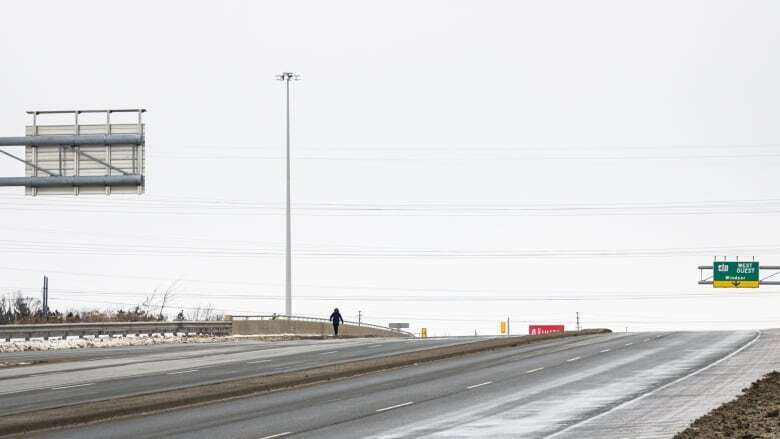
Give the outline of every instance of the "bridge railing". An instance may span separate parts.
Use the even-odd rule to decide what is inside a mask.
[[[186,335],[230,335],[232,331],[232,321],[173,321],[171,322],[115,322],[26,324],[0,325],[0,340],[41,338],[46,339],[53,337],[68,337],[101,336],[155,334],[182,333]]]
[[[327,323],[331,323],[329,319],[316,317],[291,315],[272,314],[270,315],[234,315],[230,317],[235,320],[283,320],[306,321]],[[355,326],[366,327],[392,332],[405,334],[413,336],[411,332],[395,329],[384,326],[360,322],[344,320],[344,324],[347,324]]]

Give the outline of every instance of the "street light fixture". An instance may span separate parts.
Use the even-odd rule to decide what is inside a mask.
[[[292,314],[292,269],[291,246],[291,202],[290,175],[291,171],[290,158],[290,81],[296,81],[300,79],[300,76],[292,72],[283,72],[275,77],[276,79],[285,83],[286,101],[286,271],[285,294],[285,313],[289,318]]]

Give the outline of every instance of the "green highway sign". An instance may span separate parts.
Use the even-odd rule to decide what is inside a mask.
[[[713,264],[713,286],[716,288],[759,288],[759,262],[715,261]]]

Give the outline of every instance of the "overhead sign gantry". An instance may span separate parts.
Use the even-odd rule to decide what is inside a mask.
[[[724,259],[723,261],[714,260],[713,265],[705,266],[699,266],[700,274],[699,285],[711,285],[715,288],[758,288],[762,285],[780,285],[780,280],[768,280],[780,273],[780,266],[761,266],[758,261],[728,261]],[[766,274],[761,278],[762,272]],[[767,271],[771,274],[766,275]]]
[[[143,194],[145,187],[145,128],[141,117],[146,109],[108,109],[104,110],[27,111],[32,117],[32,125],[27,125],[24,137],[0,137],[0,147],[25,146],[23,158],[0,148],[0,153],[25,164],[25,177],[0,177],[0,186],[23,186],[27,195],[97,194],[128,193]],[[73,115],[73,123],[42,124],[40,119],[51,115]],[[112,113],[137,113],[136,121],[118,123],[112,120]],[[94,115],[106,115],[103,123],[81,123],[80,115]]]

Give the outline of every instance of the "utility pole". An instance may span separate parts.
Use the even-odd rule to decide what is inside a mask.
[[[291,191],[290,184],[291,180],[290,147],[290,80],[299,80],[300,76],[290,72],[284,72],[276,76],[276,79],[285,83],[286,101],[286,255],[285,264],[286,270],[285,293],[285,313],[289,318],[292,314],[292,272],[291,241]]]
[[[510,319],[508,315],[507,320],[507,336],[509,336],[511,332],[510,331]]]
[[[358,326],[361,326],[362,318],[362,311],[359,310],[358,313]]]
[[[576,312],[576,326],[578,333],[580,330],[580,325],[579,312]]]

